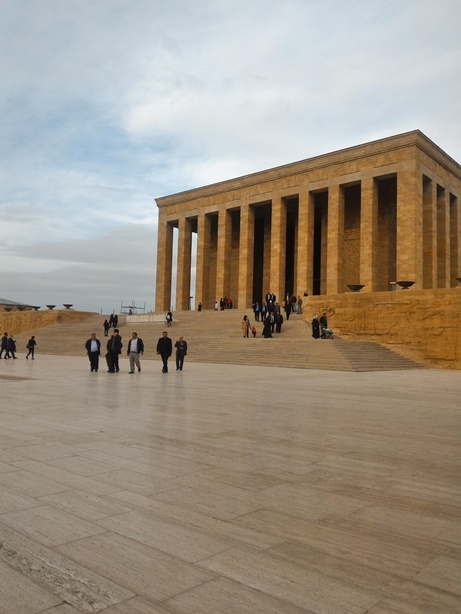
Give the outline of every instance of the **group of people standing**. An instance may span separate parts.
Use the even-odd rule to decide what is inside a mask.
[[[326,338],[331,339],[333,336],[333,332],[328,327],[327,313],[323,312],[322,316],[319,318],[317,314],[313,316],[312,323],[312,337],[315,339],[322,338]]]
[[[110,373],[115,373],[120,371],[119,358],[122,353],[123,344],[119,329],[114,328],[113,332],[106,345],[106,352],[105,356],[107,365],[107,371]],[[139,374],[141,371],[140,356],[144,355],[144,341],[138,336],[136,332],[132,332],[127,348],[127,355],[129,359],[129,374],[135,374],[135,367]],[[97,338],[96,333],[92,333],[89,339],[86,341],[85,346],[90,364],[90,372],[96,372],[99,370],[99,359],[101,351],[101,342]],[[156,353],[161,357],[163,366],[162,373],[168,373],[168,359],[172,356],[173,348],[172,340],[168,337],[168,333],[165,330],[162,335],[158,340],[156,348]],[[187,354],[187,343],[181,335],[175,343],[176,355],[176,371],[183,371],[184,358]]]
[[[302,314],[303,299],[299,296],[287,294],[285,299],[280,306],[274,294],[270,292],[266,295],[264,303],[255,302],[252,306],[256,322],[263,322],[263,329],[262,334],[264,338],[271,338],[274,332],[280,333],[284,319],[282,313],[283,309],[287,321],[292,313]],[[328,328],[327,312],[323,312],[322,316],[315,315],[311,322],[313,339],[322,338],[333,339],[333,331]],[[254,337],[256,336],[256,329],[251,324],[246,314],[242,321],[242,329],[243,337],[248,338],[251,331]],[[308,296],[306,291],[303,296]]]
[[[233,302],[231,298],[227,296],[219,299],[219,306],[220,310],[231,309],[233,308]],[[216,305],[215,304],[215,310],[218,310],[216,309]]]
[[[261,303],[257,301],[252,306],[254,317],[256,322],[263,322],[263,329],[262,334],[264,338],[271,338],[273,333],[281,333],[282,327],[284,320],[288,321],[291,314],[294,313],[302,314],[303,299],[299,296],[287,294],[286,298],[280,305],[275,294],[270,292],[265,295],[265,301]],[[244,324],[242,321],[242,328],[244,331]],[[285,314],[285,318],[282,314],[282,310]]]
[[[264,322],[267,317],[274,313],[280,313],[282,309],[285,313],[285,317],[287,321],[292,313],[302,314],[303,299],[299,296],[286,294],[287,295],[281,306],[276,299],[276,295],[272,293],[268,293],[265,298],[265,302],[260,303],[256,301],[252,306],[256,322],[260,321]]]

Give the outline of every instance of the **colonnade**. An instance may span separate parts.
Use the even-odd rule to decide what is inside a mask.
[[[270,291],[281,299],[287,294],[336,294],[346,292],[350,284],[361,284],[363,293],[392,290],[398,280],[413,280],[415,289],[445,288],[454,286],[461,272],[459,183],[447,182],[447,176],[428,165],[424,168],[414,156],[401,164],[386,165],[385,173],[376,167],[341,175],[335,172],[319,180],[317,175],[296,176],[296,182],[274,178],[269,184],[261,182],[221,184],[158,200],[159,209],[156,310],[166,310],[172,307],[172,279],[176,284],[175,310],[190,309],[190,296],[210,309],[221,297],[230,296],[237,307],[246,308]],[[177,228],[177,268],[173,273],[173,231]],[[191,288],[191,267],[195,259],[195,288]],[[197,235],[195,256],[192,252],[192,234]]]

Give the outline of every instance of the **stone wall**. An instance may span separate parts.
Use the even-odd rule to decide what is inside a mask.
[[[22,311],[0,312],[0,333],[7,332],[13,336],[26,331],[32,331],[38,328],[46,327],[58,323],[62,323],[79,322],[95,315],[96,313],[75,311],[66,309],[60,310],[34,311]]]
[[[399,290],[367,294],[349,292],[344,294],[320,296],[311,296],[304,299],[303,310],[304,318],[309,320],[316,314],[327,312],[329,326],[339,337],[374,341],[400,351],[410,357],[423,360],[430,366],[445,368],[461,369],[461,288],[457,288],[429,290]]]

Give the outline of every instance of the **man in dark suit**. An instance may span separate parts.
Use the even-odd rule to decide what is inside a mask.
[[[157,354],[161,356],[163,364],[162,373],[168,373],[168,359],[172,353],[172,340],[168,337],[168,333],[164,330],[162,337],[158,341],[156,350]]]
[[[85,347],[89,359],[91,372],[97,372],[99,365],[100,345],[100,341],[96,338],[96,334],[92,333],[90,337],[85,343]]]
[[[119,329],[115,328],[111,337],[107,343],[107,349],[108,353],[107,356],[108,372],[112,373],[119,372],[119,356],[121,352],[123,346],[121,337],[119,333]]]

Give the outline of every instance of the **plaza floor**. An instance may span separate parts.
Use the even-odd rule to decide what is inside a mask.
[[[143,361],[141,374],[128,374],[128,360],[122,360],[119,374],[90,373],[87,357],[37,356],[33,362],[20,355],[18,360],[0,360],[0,614],[103,612],[107,614],[297,614],[301,613],[444,614],[461,612],[460,472],[461,378],[460,371],[425,370],[361,373],[186,363],[184,371],[162,374],[160,361]]]

